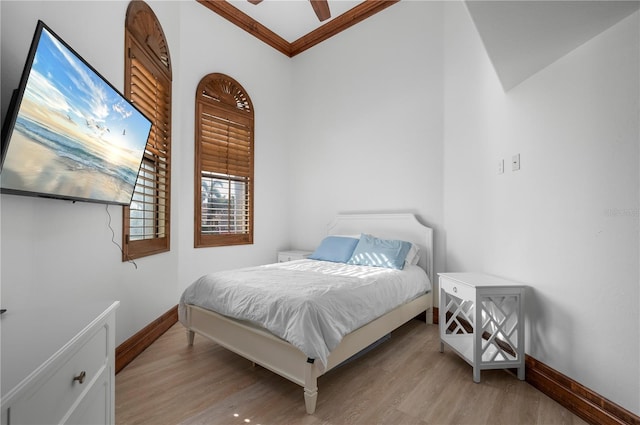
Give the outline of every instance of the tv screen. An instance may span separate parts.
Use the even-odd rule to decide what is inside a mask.
[[[38,22],[19,86],[14,92],[2,130],[2,157],[0,177],[0,190],[5,193],[124,205],[130,204],[152,123],[103,77],[48,27],[42,21]]]

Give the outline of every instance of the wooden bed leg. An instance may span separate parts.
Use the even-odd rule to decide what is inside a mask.
[[[316,388],[314,391],[309,389],[305,386],[304,392],[305,404],[306,410],[308,414],[313,414],[315,411],[317,400],[318,393]]]
[[[195,332],[191,330],[187,330],[187,338],[188,346],[193,346],[194,340]]]
[[[305,367],[305,378],[304,395],[306,411],[308,414],[312,414],[315,412],[318,394],[316,370],[313,363],[307,363]]]

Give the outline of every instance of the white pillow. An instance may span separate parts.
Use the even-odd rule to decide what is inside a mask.
[[[420,250],[419,246],[413,243],[411,243],[411,247],[408,253],[407,254],[405,261],[405,265],[417,265],[420,259],[419,250]]]

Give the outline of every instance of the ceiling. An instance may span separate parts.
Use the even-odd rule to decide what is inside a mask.
[[[510,89],[633,13],[640,7],[640,2],[635,1],[489,1],[472,0],[465,2],[505,91]]]
[[[465,3],[505,91],[510,89],[639,9],[640,0],[568,0],[564,1],[558,0],[466,0]],[[308,49],[347,28],[396,3],[398,0],[376,1],[328,0],[331,18],[320,23],[309,0],[265,0],[253,5],[249,0],[196,0],[204,5],[290,57]],[[402,0],[407,1],[448,1],[444,0]]]

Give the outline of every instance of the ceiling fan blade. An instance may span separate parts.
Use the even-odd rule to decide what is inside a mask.
[[[262,0],[247,0],[251,3],[255,5],[259,4]]]
[[[331,17],[329,6],[327,0],[310,0],[313,8],[318,18],[321,22]]]

